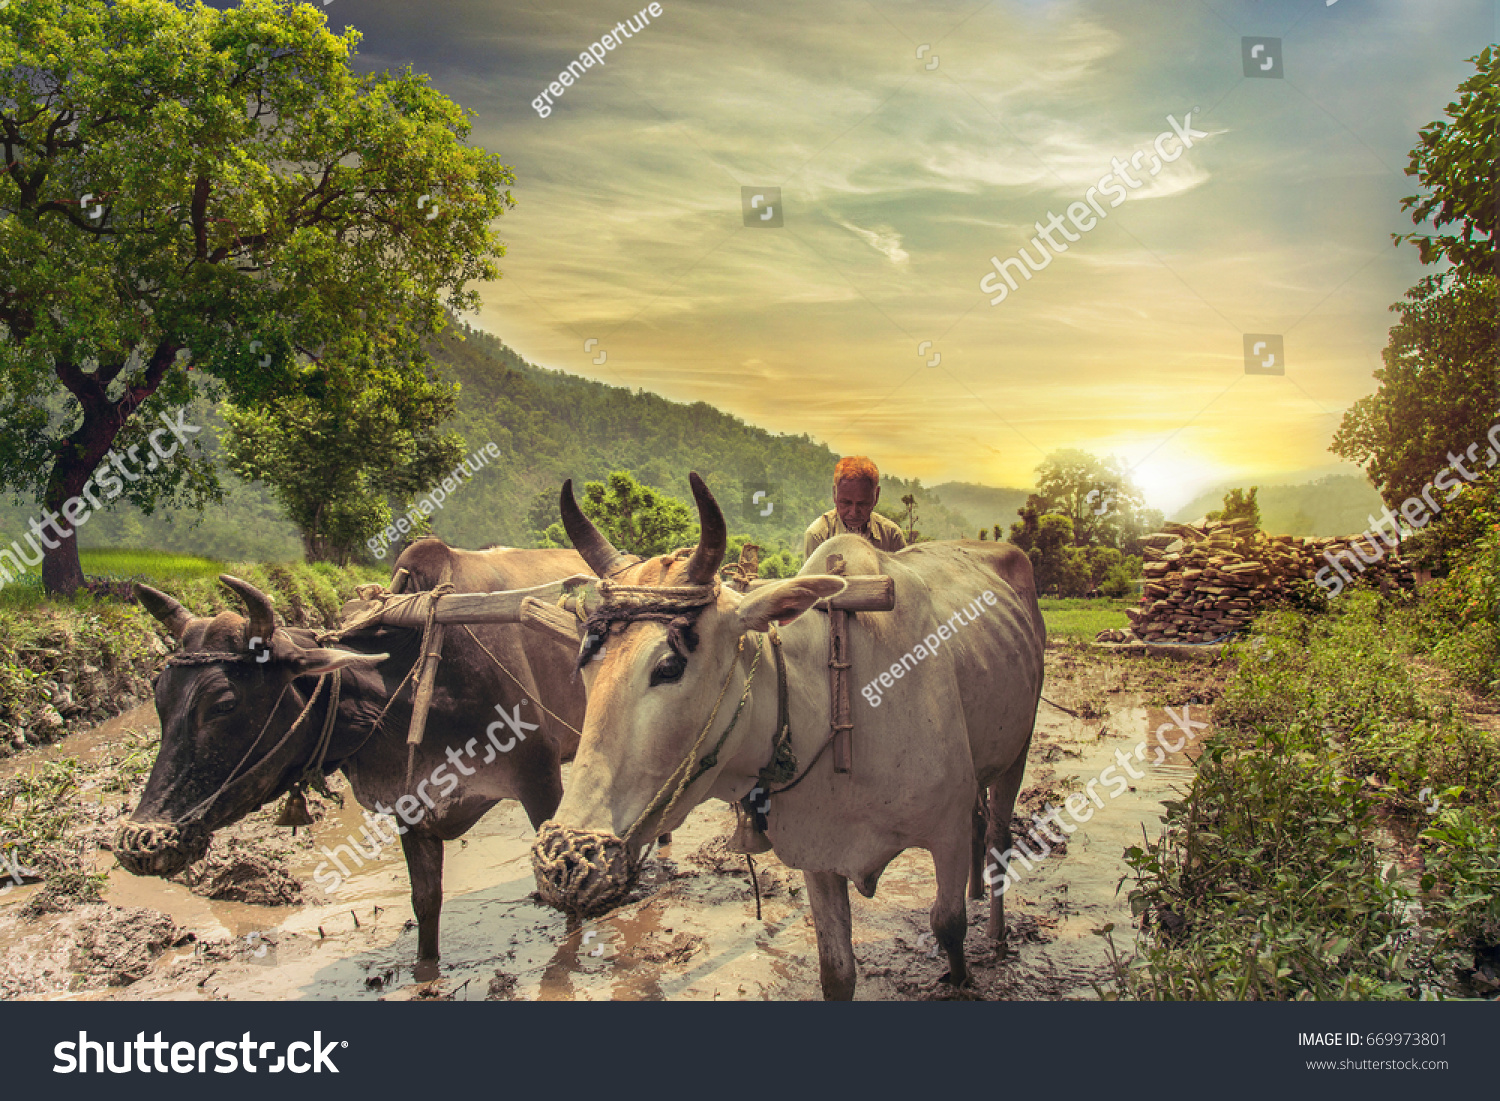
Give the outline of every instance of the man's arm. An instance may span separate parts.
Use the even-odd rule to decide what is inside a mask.
[[[822,526],[820,522],[816,522],[805,531],[804,540],[803,560],[804,564],[816,549],[825,539],[820,530]]]
[[[907,544],[899,524],[875,512],[872,516],[871,522],[881,533],[881,539],[882,549],[892,552],[904,549]]]

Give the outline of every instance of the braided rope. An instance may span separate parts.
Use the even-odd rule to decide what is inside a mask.
[[[282,701],[294,682],[289,680],[283,687],[264,724],[229,776],[214,792],[184,813],[179,820],[180,825],[199,821],[233,783],[242,778],[240,771],[265,734],[279,710]],[[329,678],[326,674],[320,677],[304,708],[290,728],[261,761],[268,759],[287,742],[309,715],[321,693],[324,683]],[[243,774],[248,775],[258,766],[258,762]]]
[[[716,601],[720,591],[719,584],[676,586],[647,586],[627,585],[601,580],[597,587],[601,602],[583,619],[586,636],[577,662],[580,668],[592,658],[608,634],[631,623],[642,621],[659,621],[668,623],[668,642],[674,652],[685,659],[696,648],[697,642],[693,627],[697,617],[706,606]]]
[[[541,825],[531,852],[532,863],[540,898],[555,908],[585,916],[607,911],[629,892],[634,880],[626,846],[611,833],[567,827],[550,820]]]
[[[668,776],[662,787],[633,824],[621,837],[629,851],[631,839],[645,820],[652,815],[663,796],[675,783],[675,789],[665,807],[661,809],[662,818],[668,816],[690,782],[707,770],[701,767],[694,773],[691,766],[714,723],[744,648],[744,635],[739,640],[735,658],[730,667],[710,715],[692,748],[677,767]],[[714,751],[703,763],[716,760],[717,753],[736,724],[748,698],[761,652],[757,643],[757,652],[746,680],[744,690],[734,715]]]

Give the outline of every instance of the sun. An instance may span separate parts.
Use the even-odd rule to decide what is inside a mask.
[[[1169,516],[1191,501],[1206,489],[1230,479],[1232,475],[1229,471],[1200,455],[1173,450],[1169,447],[1152,455],[1129,469],[1129,478],[1141,489],[1148,507],[1158,509]]]

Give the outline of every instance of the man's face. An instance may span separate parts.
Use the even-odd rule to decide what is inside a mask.
[[[867,479],[845,479],[836,483],[834,495],[836,511],[843,524],[850,529],[862,531],[867,525],[879,498],[879,488]]]

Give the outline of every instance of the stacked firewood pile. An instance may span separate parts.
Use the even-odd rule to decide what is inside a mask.
[[[1145,582],[1140,608],[1128,610],[1135,636],[1148,642],[1210,643],[1248,625],[1261,608],[1285,593],[1295,580],[1314,580],[1319,571],[1330,565],[1327,557],[1349,552],[1340,560],[1352,578],[1361,574],[1350,559],[1365,565],[1363,577],[1377,584],[1410,587],[1415,581],[1410,565],[1378,539],[1366,534],[1342,538],[1306,538],[1282,535],[1270,536],[1253,528],[1249,520],[1210,521],[1202,527],[1172,522],[1146,540],[1143,571]],[[1341,580],[1335,572],[1323,576],[1330,582]],[[1357,557],[1356,543],[1366,551]]]

